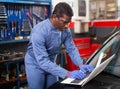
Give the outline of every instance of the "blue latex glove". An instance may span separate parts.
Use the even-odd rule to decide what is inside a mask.
[[[73,70],[75,71],[71,71],[69,74],[70,79],[71,78],[82,79],[86,76],[86,74],[80,70]]]
[[[93,66],[89,65],[81,65],[80,68],[80,70],[84,72],[84,73],[91,72],[93,72],[91,71],[95,68]]]

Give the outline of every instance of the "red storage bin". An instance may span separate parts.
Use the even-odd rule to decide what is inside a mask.
[[[92,51],[91,49],[90,51],[90,38],[88,37],[84,38],[77,38],[73,39],[73,41],[78,50],[80,54],[81,58],[87,58],[91,55]],[[73,63],[70,58],[68,54],[66,54],[67,64],[67,69],[70,71],[77,69],[79,68],[75,65]]]
[[[98,49],[100,46],[100,44],[91,44],[91,48],[93,52],[97,50],[95,49]]]
[[[86,37],[87,38],[77,38],[73,39],[73,41],[75,45],[78,49],[78,50],[82,49],[86,49],[90,48],[90,38]]]
[[[84,37],[86,38],[77,38],[73,39],[73,41],[78,50],[80,54],[81,58],[86,59],[88,59],[92,54],[100,45],[101,44],[91,44],[91,41],[89,37]],[[67,64],[67,69],[70,71],[77,69],[78,69],[78,67],[72,63],[74,62],[71,61],[71,59],[68,54],[66,54]]]
[[[66,67],[68,68],[66,69],[70,71],[80,68],[75,65],[73,63],[69,55],[67,54],[66,53],[67,65]]]

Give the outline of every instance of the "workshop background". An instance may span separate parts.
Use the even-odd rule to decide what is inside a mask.
[[[102,43],[112,34],[118,30],[120,26],[120,0],[0,0],[0,89],[28,89],[27,84],[25,73],[24,59],[24,55],[26,51],[29,38],[32,27],[36,24],[50,17],[53,9],[55,5],[59,2],[67,2],[72,8],[74,12],[74,16],[72,17],[72,21],[69,26],[73,34],[73,40],[75,44],[78,49],[81,56],[85,61],[95,52],[97,48],[99,48]],[[78,68],[71,62],[70,56],[69,58],[68,54],[64,51],[66,50],[62,46],[60,55],[58,55],[58,59],[57,61],[58,65],[59,65],[69,70],[73,70]]]

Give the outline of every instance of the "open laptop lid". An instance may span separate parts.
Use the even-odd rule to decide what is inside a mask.
[[[71,85],[81,85],[82,86],[85,85],[87,82],[89,82],[90,80],[97,76],[98,74],[101,73],[113,58],[115,56],[115,54],[112,55],[113,55],[106,59],[106,60],[101,60],[101,59],[103,59],[103,54],[101,54],[101,56],[96,64],[96,66],[94,69],[87,77],[81,80],[78,80],[78,79],[72,79],[72,78],[68,78],[64,80],[61,83],[64,83],[64,84],[71,84]],[[100,62],[101,61],[101,63],[98,65],[98,62]],[[100,59],[100,58],[102,58]],[[99,60],[100,60],[100,61]],[[103,61],[103,62],[102,62]]]
[[[96,76],[106,68],[106,67],[112,59],[115,59],[112,57],[116,56],[116,55],[118,48],[115,47],[117,47],[117,43],[119,40],[118,36],[119,32],[119,31],[117,32],[107,39],[100,48],[96,50],[97,51],[93,53],[91,57],[87,60],[85,64],[89,64],[95,67],[95,69],[91,72],[89,76],[88,76],[82,80],[80,80],[68,78],[61,82],[62,83],[66,84],[79,85],[83,86],[84,85]]]
[[[106,67],[115,56],[115,54],[113,54],[113,55],[108,58],[108,59],[103,62],[97,65],[96,66],[94,70],[93,70],[87,78],[82,84],[82,86],[86,84],[88,82],[95,77],[105,69]],[[99,63],[99,59],[98,62]],[[102,61],[101,59],[100,61]]]

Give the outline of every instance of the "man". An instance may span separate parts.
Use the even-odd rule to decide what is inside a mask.
[[[75,78],[80,79],[84,78],[86,74],[84,74],[88,71],[91,72],[93,68],[92,66],[88,65],[82,65],[83,61],[80,57],[80,56],[73,42],[71,32],[69,28],[68,30],[68,25],[70,22],[73,15],[73,13],[71,7],[67,4],[62,2],[58,4],[57,4],[50,18],[43,21],[39,23],[33,28],[31,32],[30,39],[27,52],[25,56],[25,60],[26,72],[29,89],[45,89],[56,82],[57,80],[57,76],[63,79],[67,77]],[[59,54],[62,43],[65,47],[75,65],[79,66],[81,70],[79,70],[69,71],[61,67],[56,64],[56,58],[57,54]]]

